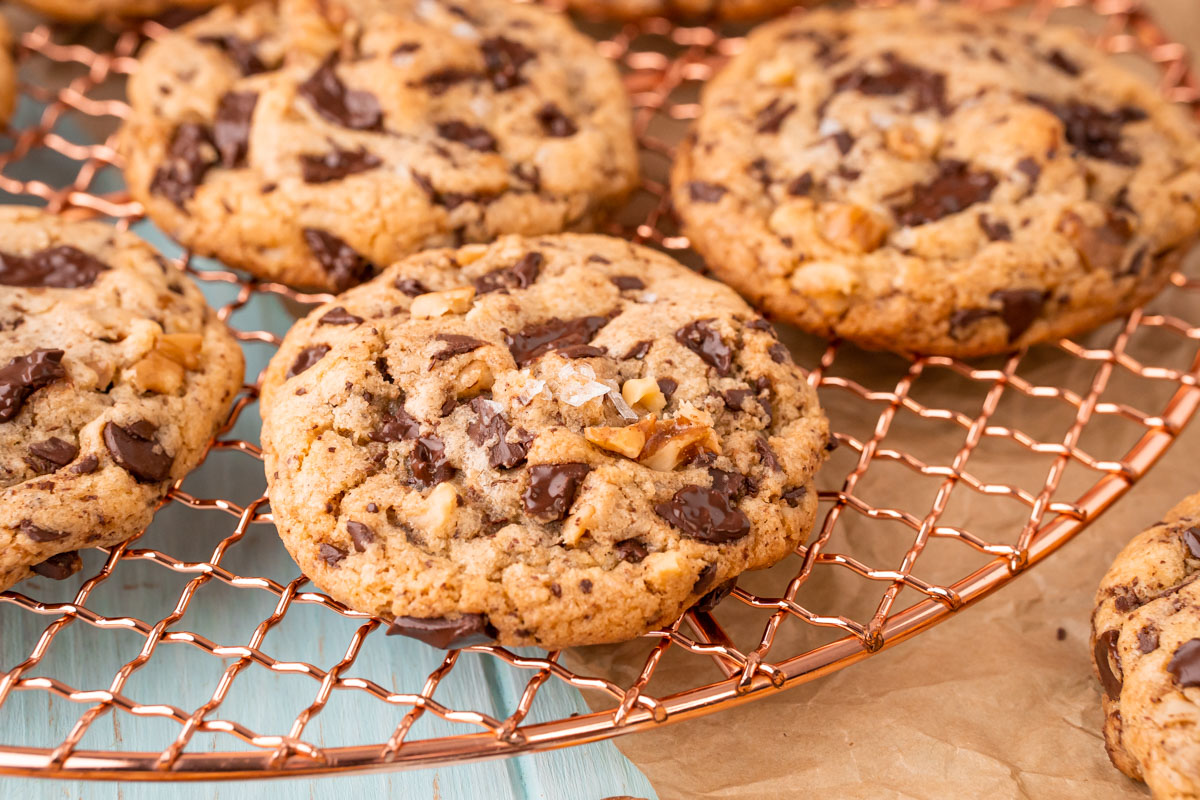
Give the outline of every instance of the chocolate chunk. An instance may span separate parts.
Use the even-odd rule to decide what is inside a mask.
[[[68,245],[62,245],[38,251],[29,257],[0,253],[0,285],[20,287],[84,288],[92,285],[100,274],[110,269],[107,265],[90,255]]]
[[[950,335],[957,339],[970,327],[975,323],[983,319],[999,316],[1000,311],[984,308],[971,308],[969,309],[957,309],[952,312],[949,318]]]
[[[945,115],[951,110],[946,97],[946,84],[944,74],[931,72],[901,60],[891,52],[884,55],[887,68],[885,72],[874,74],[861,67],[840,76],[834,81],[834,92],[854,91],[871,96],[892,96],[907,92],[911,93],[914,111],[922,111],[933,108]]]
[[[391,623],[387,631],[387,635],[402,635],[419,640],[433,647],[443,649],[455,649],[490,643],[496,639],[498,633],[484,614],[464,614],[455,619],[439,618],[421,618],[409,616],[396,617]]]
[[[619,275],[610,277],[610,281],[622,291],[639,291],[645,289],[645,282],[636,276],[624,275]]]
[[[480,44],[480,49],[484,59],[486,74],[496,91],[501,92],[521,85],[526,81],[520,73],[521,67],[535,57],[535,53],[521,43],[499,36],[484,39]]]
[[[30,395],[53,382],[66,376],[66,370],[61,364],[64,354],[63,350],[38,348],[25,355],[14,357],[7,365],[0,369],[0,423],[10,421],[18,414]]]
[[[788,361],[790,357],[789,350],[781,343],[777,342],[770,345],[767,352],[773,362],[782,364]]]
[[[418,280],[405,277],[396,279],[393,285],[396,289],[408,296],[413,297],[428,293],[432,291]]]
[[[583,594],[590,594],[593,589],[593,582],[588,579],[582,579],[580,582],[580,588]]]
[[[990,241],[1011,241],[1012,237],[1012,232],[1010,226],[1003,220],[993,219],[985,214],[981,214],[978,218],[978,223],[981,229]]]
[[[439,438],[431,435],[418,437],[411,459],[410,466],[415,483],[422,488],[428,488],[448,480],[454,476],[456,470],[446,459],[444,442]]]
[[[356,552],[363,552],[370,544],[374,542],[376,537],[373,529],[369,526],[357,521],[351,520],[346,523],[347,531],[351,537]]]
[[[370,437],[374,442],[392,442],[415,439],[419,434],[419,423],[405,411],[402,400],[396,400],[389,404],[386,416],[375,430],[371,432]]]
[[[80,452],[77,446],[58,437],[52,437],[44,441],[34,443],[29,446],[30,462],[39,473],[51,472],[58,468],[64,467],[71,463]]]
[[[217,106],[212,133],[213,142],[221,158],[221,164],[227,168],[244,167],[247,155],[251,122],[259,94],[252,92],[229,92],[221,97]]]
[[[305,241],[313,255],[332,280],[335,290],[340,292],[366,279],[374,270],[373,265],[341,239],[325,231],[314,228],[304,228],[302,232]]]
[[[490,441],[495,440],[489,450],[489,466],[498,469],[510,469],[524,462],[533,436],[526,431],[518,430],[516,442],[509,442],[505,439],[509,431],[509,425],[500,412],[494,409],[492,403],[483,398],[477,397],[472,400],[470,405],[477,415],[477,420],[468,425],[468,434],[474,443],[482,447]]]
[[[1182,532],[1181,538],[1189,553],[1194,558],[1200,558],[1200,527],[1190,527]]]
[[[670,501],[658,503],[653,507],[657,514],[688,537],[711,544],[719,544],[737,540],[750,532],[750,521],[742,511],[731,505],[729,499],[716,490],[693,485],[688,485],[676,492]]]
[[[558,583],[551,583],[549,587],[552,594],[557,598],[561,598],[562,594],[561,587]]]
[[[756,452],[759,456],[761,463],[773,471],[782,471],[782,468],[775,453],[769,445],[766,439],[760,437],[755,440],[755,448]]]
[[[363,318],[350,313],[342,306],[337,306],[324,314],[317,322],[321,325],[356,325],[364,321]]]
[[[649,553],[645,546],[638,539],[628,539],[617,542],[614,546],[614,551],[619,559],[631,563],[639,563],[646,558]]]
[[[1110,699],[1115,700],[1119,698],[1123,683],[1120,673],[1121,668],[1117,644],[1119,637],[1119,630],[1107,630],[1097,637],[1094,648],[1094,658],[1105,695]]]
[[[471,149],[483,152],[497,152],[497,143],[494,137],[484,128],[470,125],[457,119],[437,124],[436,129],[439,136],[445,139],[463,144]]]
[[[196,187],[203,181],[205,174],[218,162],[219,154],[208,129],[200,123],[182,123],[174,132],[167,151],[164,163],[157,169],[149,187],[150,193],[164,196],[182,210],[185,202],[193,197]]]
[[[663,394],[666,400],[670,402],[672,396],[678,387],[678,382],[672,378],[668,377],[658,378],[656,382],[659,389]]]
[[[340,563],[348,556],[348,552],[328,543],[321,543],[318,548],[318,552],[321,559],[325,561],[328,566],[335,569],[340,567]]]
[[[786,489],[781,496],[783,500],[787,503],[789,507],[797,507],[807,495],[807,487],[802,486]]]
[[[453,67],[447,67],[425,75],[417,84],[423,87],[435,96],[439,96],[460,83],[473,80],[480,77],[478,73]]]
[[[582,482],[591,470],[591,466],[583,463],[536,464],[529,469],[529,483],[522,496],[525,512],[531,516],[545,522],[560,520],[567,515]]]
[[[521,257],[518,261],[511,266],[495,270],[476,278],[473,282],[478,294],[484,294],[501,290],[527,288],[537,280],[544,258],[540,252],[530,252]]]
[[[607,356],[607,352],[606,348],[589,345],[569,345],[556,348],[556,352],[561,356],[568,359],[575,359],[599,357],[603,357]]]
[[[334,66],[338,56],[334,53],[305,81],[297,87],[297,94],[305,99],[319,115],[329,121],[350,129],[376,131],[382,129],[382,110],[376,97],[368,91],[348,89],[335,73]]]
[[[550,137],[563,138],[574,136],[578,130],[576,124],[562,112],[560,108],[553,103],[545,103],[537,113],[537,118],[544,132]]]
[[[1147,625],[1140,630],[1137,635],[1139,650],[1142,654],[1147,654],[1157,649],[1159,645],[1159,631],[1151,625]]]
[[[743,498],[748,492],[752,484],[745,476],[739,473],[720,469],[711,466],[708,470],[711,480],[711,489],[733,503]]]
[[[943,160],[938,163],[938,173],[930,182],[914,187],[912,198],[908,204],[895,210],[899,224],[906,226],[919,226],[959,212],[976,203],[988,200],[997,184],[995,176],[990,173],[972,171],[967,163],[955,160]]]
[[[1200,686],[1200,638],[1193,638],[1179,646],[1167,666],[1167,670],[1175,677],[1176,681],[1181,688],[1188,688]]]
[[[786,189],[787,193],[792,196],[808,196],[811,192],[814,185],[814,181],[811,173],[807,172],[792,180],[788,185]]]
[[[676,340],[700,357],[702,361],[716,369],[719,375],[724,376],[728,374],[732,363],[732,350],[722,339],[718,331],[709,324],[715,320],[710,318],[695,321],[675,331]]]
[[[67,533],[58,531],[51,530],[35,525],[31,520],[25,519],[20,522],[18,527],[19,531],[32,541],[38,543],[45,543],[59,540],[67,536]]]
[[[286,373],[285,379],[289,379],[306,371],[322,359],[330,351],[330,345],[321,344],[307,347],[301,350]]]
[[[763,134],[775,134],[779,132],[784,121],[797,107],[797,103],[780,103],[781,98],[776,97],[756,114],[755,123],[756,132]]]
[[[726,194],[727,190],[725,187],[717,184],[699,181],[691,181],[687,185],[690,198],[695,202],[706,203],[716,203]]]
[[[1047,62],[1061,71],[1071,76],[1077,76],[1081,74],[1081,69],[1075,62],[1070,59],[1059,49],[1054,49],[1046,58]]]
[[[720,393],[726,408],[733,411],[740,411],[744,410],[744,401],[752,394],[748,388],[734,388]]]
[[[144,421],[139,421],[126,426],[120,426],[112,422],[107,423],[103,430],[103,437],[106,447],[116,463],[128,472],[140,483],[155,483],[168,479],[173,463],[173,456],[167,454],[153,438],[155,427]]]
[[[519,367],[523,367],[550,351],[589,343],[595,336],[611,319],[606,316],[587,316],[568,320],[553,318],[544,322],[532,324],[515,334],[506,334],[505,338],[511,354]]]
[[[854,138],[847,132],[843,130],[835,133],[829,137],[834,143],[841,155],[845,155],[853,148]],[[853,181],[860,173],[850,172],[853,177],[847,178]],[[842,174],[842,167],[839,167],[839,174]]]
[[[639,360],[643,359],[650,349],[652,344],[651,340],[643,340],[634,344],[623,357],[624,360]]]
[[[307,183],[323,183],[341,179],[350,175],[372,170],[382,164],[382,160],[362,147],[357,150],[346,150],[335,148],[323,154],[301,154],[300,159],[303,180]]]
[[[989,297],[994,301],[1000,302],[1002,318],[1009,329],[1009,342],[1014,341],[1026,332],[1039,315],[1047,297],[1047,293],[1041,290],[1031,289],[1012,289],[993,292]]]
[[[1139,108],[1125,106],[1110,112],[1093,105],[1076,100],[1070,100],[1060,103],[1040,96],[1029,96],[1030,101],[1044,108],[1059,118],[1064,127],[1064,136],[1075,149],[1091,157],[1126,166],[1135,166],[1140,163],[1140,156],[1122,148],[1122,130],[1124,125],[1146,119],[1148,114]]]
[[[245,76],[261,73],[267,71],[267,67],[258,56],[256,50],[254,42],[247,41],[231,34],[199,37],[200,42],[219,48],[236,64],[241,73]]]
[[[71,551],[54,555],[42,562],[31,567],[32,571],[38,575],[53,580],[65,580],[82,568],[82,562],[77,551]]]
[[[434,353],[432,357],[432,361],[440,361],[449,359],[459,355],[471,352],[481,347],[486,347],[489,343],[467,335],[453,334],[438,334],[435,339],[448,345],[443,349]]]
[[[83,457],[78,463],[71,467],[69,471],[74,474],[89,474],[95,471],[99,464],[99,460],[94,454],[90,454]]]
[[[1035,186],[1041,173],[1041,167],[1034,159],[1027,157],[1022,157],[1016,164],[1016,169],[1026,175],[1029,179],[1031,186]]]
[[[695,610],[706,613],[711,611],[732,592],[736,585],[736,578],[727,581],[703,595],[693,607]]]

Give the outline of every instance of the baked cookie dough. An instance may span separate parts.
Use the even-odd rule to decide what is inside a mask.
[[[21,4],[47,16],[66,21],[81,22],[103,19],[149,18],[175,11],[186,13],[204,10],[225,2],[235,5],[246,5],[249,0],[17,0]]]
[[[78,568],[77,549],[113,545],[144,529],[170,485],[198,463],[242,382],[243,358],[235,339],[209,308],[196,285],[139,238],[97,222],[70,222],[36,210],[9,206],[0,212],[0,591],[35,573],[62,579]]]
[[[817,509],[812,475],[825,458],[830,433],[814,392],[770,327],[728,288],[694,274],[662,254],[611,237],[567,234],[537,238],[505,237],[495,243],[417,254],[318,309],[291,330],[267,370],[263,386],[263,443],[272,509],[282,539],[304,573],[347,606],[391,620],[391,630],[446,648],[486,641],[551,648],[625,640],[671,622],[687,608],[747,570],[770,566],[795,549],[808,534]]]
[[[1157,799],[1200,798],[1200,581],[1200,493],[1186,499],[1168,513],[1165,519],[1133,539],[1118,556],[1099,586],[1092,622],[1093,665],[1102,685],[1106,744],[1112,762],[1130,777],[1145,781]]]
[[[765,17],[785,11],[797,4],[796,0],[567,0],[567,6],[587,17],[605,19],[634,20],[654,16],[664,16],[685,20],[746,20]]]
[[[369,277],[379,269],[419,249],[487,240],[505,233],[535,234],[589,228],[625,197],[636,181],[637,167],[629,104],[615,67],[566,18],[544,9],[497,0],[282,0],[277,7],[260,3],[241,13],[223,7],[147,48],[129,88],[132,111],[121,137],[129,190],[156,223],[187,247],[258,275],[299,286],[341,291]]]
[[[672,194],[687,235],[714,272],[769,314],[822,336],[847,338],[868,347],[904,352],[969,356],[1008,351],[1086,330],[1147,300],[1161,287],[1200,229],[1200,140],[1185,114],[1069,29],[943,5],[923,12],[907,7],[840,12],[824,10],[774,21],[752,32],[743,51],[706,86],[699,118],[679,154],[673,171]]]

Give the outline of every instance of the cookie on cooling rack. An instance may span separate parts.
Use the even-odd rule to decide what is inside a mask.
[[[1200,634],[1200,531],[1200,494],[1187,498],[1168,513],[1165,519],[1134,538],[1120,553],[1101,582],[1092,619],[1093,664],[1102,685],[1106,744],[1113,763],[1129,776],[1146,782],[1156,798],[1200,798]]]
[[[567,234],[540,238],[504,237],[494,244],[416,254],[317,310],[293,328],[267,370],[263,388],[263,440],[272,510],[282,539],[306,575],[352,608],[393,620],[391,630],[446,648],[488,640],[549,648],[624,640],[669,623],[697,600],[746,570],[769,566],[793,551],[809,532],[817,509],[812,475],[824,458],[829,431],[813,390],[771,328],[726,287],[694,274],[662,254],[607,236]]]
[[[196,285],[139,238],[97,222],[71,222],[30,208],[0,207],[0,591],[35,573],[62,578],[78,567],[78,548],[113,545],[140,531],[171,484],[197,464],[242,382],[243,358],[235,339],[209,308]]]
[[[503,0],[330,0],[282,0],[279,5],[257,5],[240,14],[223,8],[147,48],[128,91],[133,109],[122,136],[129,187],[153,220],[187,247],[263,277],[301,286],[342,291],[417,249],[493,239],[503,233],[535,234],[590,227],[633,188],[637,171],[628,100],[614,66],[560,14]]]
[[[797,0],[567,0],[567,6],[587,17],[606,19],[633,20],[654,16],[665,16],[683,20],[746,20],[765,17],[778,13],[797,5]]]
[[[769,314],[817,334],[902,352],[970,356],[1007,351],[1086,330],[1151,298],[1200,230],[1200,140],[1184,113],[1088,44],[1073,29],[1036,26],[1020,19],[943,6],[922,12],[909,7],[841,12],[824,10],[774,21],[750,34],[744,50],[706,87],[695,128],[679,150],[671,190],[687,235],[713,271]]]

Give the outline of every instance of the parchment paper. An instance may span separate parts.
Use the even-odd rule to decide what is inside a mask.
[[[1089,618],[1096,584],[1122,545],[1184,496],[1200,490],[1200,424],[1193,424],[1146,478],[1065,548],[997,593],[928,632],[826,678],[696,720],[616,739],[617,745],[648,777],[661,798],[1087,798],[1091,800],[1149,796],[1145,789],[1110,766],[1102,744],[1099,691],[1089,663]],[[806,607],[868,619],[882,588],[830,568],[815,576],[802,595]],[[1007,514],[962,486],[955,488],[946,521],[958,523],[992,541],[1013,542],[1025,510],[1012,502]],[[981,451],[966,466],[982,478],[1038,487],[1048,464],[1010,445]],[[834,542],[875,566],[897,566],[904,547],[888,542],[880,525],[848,513]],[[923,513],[935,483],[892,465],[862,490],[875,502]],[[572,669],[609,676],[628,685],[642,665],[645,642],[579,650],[566,655]],[[961,430],[902,422],[903,414],[885,444],[945,464],[962,442]],[[1063,419],[1052,402],[1017,399],[1008,391],[996,421],[1050,437],[1063,435]],[[1085,388],[1091,372],[1058,351],[1032,353],[1020,374],[1035,382]],[[718,671],[698,656],[666,658],[650,687],[654,694],[720,679]],[[960,543],[934,543],[918,563],[916,574],[931,580],[960,576],[979,564]],[[1177,38],[1200,48],[1200,5],[1194,0],[1156,0],[1149,5]],[[1080,446],[1099,457],[1115,458],[1126,450],[1137,430],[1128,423],[1107,419],[1093,422]],[[868,435],[879,409],[828,391],[823,396],[837,429]],[[898,372],[889,357],[863,354],[843,370],[872,389],[891,390]],[[1164,399],[1151,385],[1118,372],[1105,398],[1158,411]],[[761,630],[761,616],[747,616],[741,603],[725,602],[716,614],[740,646],[751,646]],[[938,375],[920,399],[933,403],[954,396],[954,408],[978,410],[981,395],[961,381]],[[796,568],[791,560],[772,572],[744,576],[741,585],[775,594]],[[1140,355],[1167,361],[1185,351],[1173,337],[1158,335],[1146,339]],[[1074,468],[1065,478],[1061,499],[1071,499],[1096,476]],[[788,338],[801,364],[813,364],[820,347],[797,336]],[[1150,305],[1197,320],[1180,292]],[[795,636],[813,633],[795,625],[779,642],[779,653],[798,653]],[[896,609],[910,605],[916,595],[905,593]],[[906,546],[912,534],[897,529],[896,537]],[[1111,335],[1088,340],[1105,347]]]

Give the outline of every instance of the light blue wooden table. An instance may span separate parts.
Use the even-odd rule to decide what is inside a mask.
[[[609,741],[555,752],[432,770],[287,781],[186,784],[89,783],[0,778],[0,798],[107,800],[233,798],[463,798],[596,800],[614,795],[655,796],[647,780]],[[42,663],[25,676],[51,676],[77,689],[107,689],[115,673],[138,654],[144,637],[126,630],[101,629],[76,621],[59,633]],[[123,693],[140,704],[168,703],[189,712],[209,698],[227,662],[188,645],[161,643],[150,661],[130,678]],[[286,734],[297,713],[313,701],[318,683],[308,676],[282,675],[252,664],[236,679],[233,691],[215,716],[235,719],[264,734]],[[137,617],[152,624],[167,614],[189,578],[150,563],[125,560],[88,600],[87,607],[103,615]],[[237,589],[212,580],[198,590],[186,616],[170,629],[191,631],[223,644],[244,645],[256,625],[271,613],[276,598],[263,590]],[[262,649],[276,659],[308,661],[326,669],[340,659],[358,623],[322,609],[298,605],[266,637]],[[304,739],[322,747],[384,742],[408,708],[388,705],[360,692],[339,690],[304,732]],[[501,719],[512,713],[528,677],[489,657],[467,652],[434,697],[449,706],[484,712]],[[0,744],[51,747],[60,741],[88,705],[72,703],[41,690],[16,692],[0,710]],[[385,637],[375,632],[347,675],[365,676],[396,692],[416,692],[444,654],[404,637]],[[234,528],[235,518],[218,512],[199,512],[171,504],[162,510],[138,547],[160,549],[182,560],[206,560],[216,544]],[[91,750],[160,751],[180,730],[177,722],[108,711],[91,726],[79,747]],[[260,494],[264,485],[260,463],[244,455],[219,452],[183,488],[200,497],[222,497],[242,503]],[[298,572],[269,525],[254,525],[223,563],[240,574],[266,576],[285,584]],[[23,659],[52,618],[34,615],[9,603],[0,603],[0,669],[7,670]],[[540,691],[528,721],[559,719],[588,709],[578,691],[552,678]],[[15,588],[43,602],[69,602],[82,580],[100,567],[104,553],[87,551],[83,574],[61,584],[37,578]],[[292,319],[274,297],[260,297],[234,316],[235,326],[284,332]],[[479,731],[425,715],[410,732],[413,739]],[[201,734],[192,739],[190,752],[246,749],[250,746],[227,735]],[[268,346],[247,346],[247,375],[255,376],[272,352]],[[258,418],[254,408],[239,423],[233,435],[257,441]],[[156,229],[142,224],[136,230],[171,256],[179,252]],[[232,298],[229,286],[203,285],[214,306]],[[52,177],[55,164],[28,166]]]

